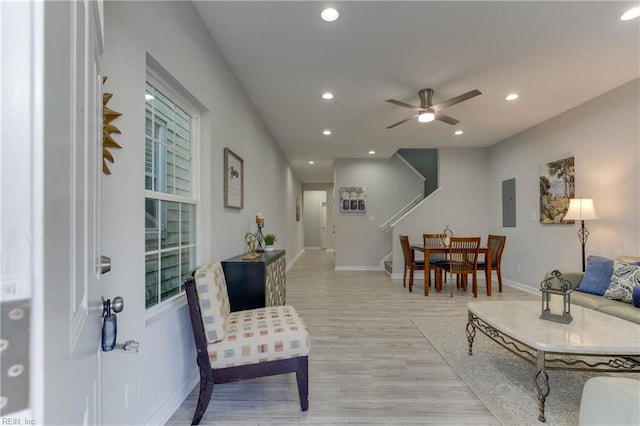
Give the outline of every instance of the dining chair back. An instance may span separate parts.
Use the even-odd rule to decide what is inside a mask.
[[[499,292],[502,292],[501,262],[502,256],[506,242],[506,236],[496,235],[489,234],[488,237],[487,247],[491,250],[491,269],[496,271],[499,287]],[[487,266],[486,262],[478,262],[478,269],[485,271],[486,282],[489,283],[489,269]]]
[[[425,253],[425,264],[428,256],[428,269],[424,272],[428,274],[427,281],[428,286],[431,287],[431,273],[433,270],[436,275],[439,271],[439,263],[447,261],[447,254],[440,252],[436,253],[430,252],[427,257]],[[442,248],[444,239],[447,235],[443,234],[423,234],[423,245],[426,254],[427,253],[426,249],[437,248]],[[441,290],[441,288],[436,288],[437,292]],[[437,276],[436,278],[436,283],[438,283]]]
[[[480,244],[480,237],[453,237],[450,239],[449,254],[449,258],[447,262],[442,262],[439,266],[442,270],[456,276],[456,281],[459,282],[461,277],[463,286],[466,290],[467,275],[471,273],[473,282],[473,289],[474,297],[477,297],[478,288],[477,283],[477,262]],[[452,283],[451,298],[453,295],[453,285]]]
[[[403,254],[404,262],[403,285],[406,288],[406,280],[407,270],[409,270],[409,290],[411,293],[413,284],[414,272],[416,270],[425,270],[425,261],[415,261],[414,253],[411,247],[408,236],[404,235],[399,236]],[[427,277],[425,272],[425,287],[427,287]],[[429,291],[425,288],[425,295]]]

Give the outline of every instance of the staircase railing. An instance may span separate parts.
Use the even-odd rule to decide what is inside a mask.
[[[384,231],[391,227],[394,222],[401,217],[418,204],[425,198],[423,193],[419,194],[411,201],[395,214],[388,220],[382,225],[380,227],[382,231]]]

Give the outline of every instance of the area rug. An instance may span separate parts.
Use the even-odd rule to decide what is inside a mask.
[[[536,370],[535,366],[492,341],[482,333],[477,332],[473,346],[473,355],[468,355],[468,345],[465,330],[467,319],[466,314],[428,319],[411,319],[417,328],[496,418],[502,425],[543,425],[538,420],[538,405],[533,384],[533,378]],[[549,371],[550,393],[546,400],[545,413],[548,425],[578,425],[580,401],[583,386],[588,378],[608,373],[597,373],[558,371]],[[639,377],[635,374],[626,376]]]

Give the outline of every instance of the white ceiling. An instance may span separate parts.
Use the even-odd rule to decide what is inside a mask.
[[[640,20],[619,21],[623,12],[639,3],[635,1],[493,2],[380,1],[358,2],[272,1],[244,2],[196,1],[195,6],[226,59],[302,182],[333,182],[333,163],[336,158],[390,157],[398,148],[487,147],[640,76]],[[389,131],[385,127],[412,115],[413,111],[385,102],[390,98],[418,106],[418,90],[429,87],[435,89],[434,104],[477,88],[484,94],[442,111],[461,121],[456,127],[439,121],[423,124],[414,119]],[[342,13],[337,22],[327,23],[320,19],[320,11],[330,5]],[[510,103],[503,99],[510,92],[520,93],[520,99]],[[328,89],[336,95],[332,101],[323,101],[320,95]],[[326,127],[334,132],[328,137],[321,134]],[[462,136],[452,134],[457,129],[465,130]]]

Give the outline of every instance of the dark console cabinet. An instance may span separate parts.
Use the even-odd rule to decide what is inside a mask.
[[[284,305],[286,300],[285,250],[276,250],[269,252],[264,252],[256,260],[243,260],[241,254],[221,262],[224,271],[230,303],[231,311],[237,311],[269,306]]]

